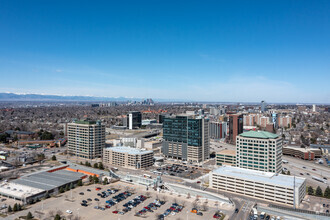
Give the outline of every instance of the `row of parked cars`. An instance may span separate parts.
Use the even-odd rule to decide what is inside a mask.
[[[117,189],[109,189],[107,190],[97,194],[99,196],[102,198],[105,198],[113,194],[114,194],[120,190]]]
[[[125,213],[129,211],[147,199],[147,197],[143,195],[139,195],[141,196],[137,196],[133,199],[122,205],[124,206],[123,211]]]
[[[155,199],[154,201],[150,203],[141,210],[136,213],[135,216],[139,216],[143,215],[147,212],[153,212],[166,203],[164,202],[166,201],[162,201],[158,199]]]
[[[167,216],[171,215],[175,215],[180,212],[181,212],[184,207],[183,205],[180,205],[176,203],[172,203],[171,207],[168,209],[162,214],[158,216],[158,219],[161,220],[165,218]]]

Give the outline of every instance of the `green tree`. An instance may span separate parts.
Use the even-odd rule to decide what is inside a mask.
[[[320,186],[318,186],[316,190],[315,195],[316,196],[322,197],[323,195],[323,194],[322,190]]]
[[[55,155],[53,155],[51,159],[54,161],[58,160],[57,159]]]
[[[103,181],[103,185],[109,184],[108,183],[108,179],[105,177]]]
[[[307,190],[308,195],[313,195],[314,194],[314,190],[310,185]]]
[[[74,189],[75,188],[73,183],[70,184],[70,189]]]
[[[282,170],[281,174],[285,174],[284,170]]]
[[[26,215],[26,219],[33,219],[33,216],[31,212],[28,212],[27,217]]]
[[[287,171],[287,175],[290,175],[291,174],[290,171]]]
[[[21,211],[22,209],[22,208],[21,204],[18,204],[18,211]]]
[[[104,170],[104,166],[102,162],[100,162],[99,165],[99,169]]]
[[[15,212],[18,211],[17,203],[15,203],[13,207],[13,211]]]
[[[98,165],[98,163],[95,163],[93,167],[95,168],[99,168]]]
[[[99,183],[99,179],[95,174],[93,177],[94,183]]]
[[[62,186],[59,190],[59,193],[63,193],[64,191],[63,187]]]
[[[59,214],[56,214],[55,218],[54,216],[54,220],[61,220],[61,216]]]
[[[70,189],[68,183],[65,188],[65,191],[69,191]]]
[[[13,211],[11,206],[9,204],[8,208],[8,212],[12,212]]]
[[[89,182],[93,182],[93,176],[91,174],[89,177]]]
[[[324,197],[330,199],[330,188],[328,185],[324,192]]]
[[[78,186],[82,186],[83,184],[82,185],[82,180],[80,178],[77,183]]]

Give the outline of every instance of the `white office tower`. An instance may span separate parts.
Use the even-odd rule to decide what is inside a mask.
[[[236,145],[236,155],[237,167],[248,169],[257,170],[265,172],[280,173],[282,169],[282,139],[279,135],[264,131],[248,131],[250,132],[245,132],[237,136]]]
[[[102,157],[102,152],[105,145],[105,125],[102,125],[100,121],[83,120],[81,121],[75,121],[71,123],[68,123],[68,154],[79,157],[88,159],[92,159]]]

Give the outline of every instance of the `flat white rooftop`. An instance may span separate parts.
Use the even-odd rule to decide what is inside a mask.
[[[273,173],[253,170],[229,166],[223,166],[215,170],[213,170],[213,173],[219,174],[225,176],[226,176],[257,182],[271,185],[275,185],[288,188],[293,188],[294,183],[295,181],[295,187],[299,187],[304,183],[305,179],[306,178],[296,177],[294,178],[293,176],[278,174],[277,175]]]
[[[136,148],[128,147],[109,147],[111,148],[106,148],[106,150],[110,150],[115,152],[124,153],[139,155],[147,154],[152,153],[154,152],[149,150],[144,150]]]
[[[13,197],[19,199],[20,199],[35,195],[45,191],[45,190],[40,189],[23,185],[14,183],[12,182],[2,182],[0,185],[0,194],[7,196]]]

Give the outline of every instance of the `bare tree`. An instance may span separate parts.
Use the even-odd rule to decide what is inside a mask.
[[[57,210],[56,214],[59,214],[57,215],[62,216],[63,214],[64,213],[60,210]]]
[[[177,203],[178,202],[176,198],[174,198],[173,201],[173,203]]]
[[[202,209],[203,211],[207,211],[208,209],[208,207],[206,203],[203,203],[202,205]]]
[[[192,204],[192,207],[196,209],[198,208],[197,202],[195,200]]]
[[[67,216],[69,220],[72,220],[73,219],[73,215],[71,214],[70,214]]]
[[[163,201],[167,202],[167,196],[165,195],[162,197]]]
[[[50,217],[54,217],[55,215],[54,216],[55,212],[52,210],[51,209],[48,213]]]
[[[191,196],[189,192],[187,195],[187,199],[191,198]]]
[[[147,192],[146,193],[146,197],[149,198],[151,194],[149,191]]]

